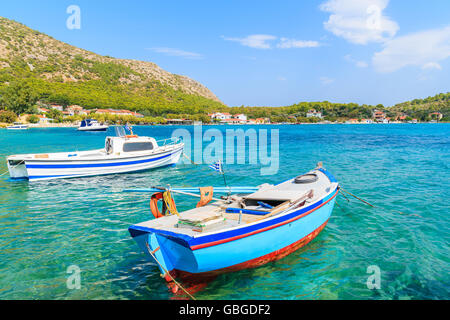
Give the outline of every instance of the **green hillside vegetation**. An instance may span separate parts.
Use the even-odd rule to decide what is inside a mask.
[[[197,82],[186,77],[169,73],[151,62],[117,59],[97,54],[71,46],[16,22],[0,17],[0,109],[12,110],[18,114],[28,112],[32,113],[34,104],[38,101],[45,103],[57,103],[63,105],[78,104],[88,109],[99,108],[122,108],[140,112],[148,116],[156,116],[169,113],[183,113],[194,114],[225,107],[208,89]]]
[[[244,113],[253,117],[267,117],[276,122],[316,122],[320,120],[316,118],[305,118],[308,110],[314,109],[321,112],[325,120],[334,121],[343,121],[349,119],[368,119],[372,118],[372,113],[374,109],[386,112],[387,117],[393,118],[405,114],[420,121],[427,121],[432,120],[429,116],[430,113],[439,112],[443,114],[443,119],[440,121],[450,121],[450,92],[437,94],[436,96],[404,102],[391,107],[386,107],[381,104],[375,105],[361,105],[354,103],[332,103],[327,101],[321,102],[303,102],[289,106],[281,107],[236,107],[230,108],[230,113]]]
[[[443,117],[441,121],[450,122],[450,92],[446,93],[441,93],[431,97],[431,96],[424,99],[416,99],[398,104],[388,109],[395,112],[402,112],[407,114],[411,117],[424,121],[432,120],[428,115],[433,112],[439,112],[443,114]]]
[[[342,104],[340,103],[331,103],[327,101],[322,102],[303,102],[289,106],[279,107],[245,107],[243,106],[230,108],[231,113],[244,113],[248,115],[252,118],[269,118],[274,122],[316,122],[320,120],[316,118],[306,118],[306,114],[309,110],[314,109],[321,112],[325,120],[333,121],[351,118],[371,118],[373,110],[376,106],[360,105],[353,103]],[[378,108],[383,108],[383,106],[379,104]]]

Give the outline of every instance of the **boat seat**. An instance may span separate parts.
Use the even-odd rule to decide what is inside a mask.
[[[203,232],[208,231],[222,227],[225,223],[225,219],[221,211],[216,209],[212,211],[210,207],[209,210],[200,210],[206,207],[199,207],[194,209],[192,213],[186,214],[179,218],[175,226],[175,227],[180,228],[188,228],[194,231],[199,232]]]
[[[182,216],[184,217],[179,218],[179,221],[182,222],[192,224],[198,224],[206,222],[212,220],[217,219],[222,217],[222,214],[219,212],[210,211],[206,211],[204,212],[198,212],[187,215]]]

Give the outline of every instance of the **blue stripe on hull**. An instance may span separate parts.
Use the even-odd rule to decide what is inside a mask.
[[[30,176],[27,178],[17,178],[15,179],[30,180],[40,179],[57,178],[70,178],[81,177],[96,176],[107,175],[120,174],[133,173],[145,171],[162,168],[172,166],[176,166],[176,164],[168,164],[162,166],[135,170],[123,172],[103,173],[95,173],[87,175],[88,174],[60,175],[54,175]]]
[[[68,165],[70,164],[44,164],[40,165],[26,164],[26,168],[35,169],[46,169],[77,168],[100,167],[105,167],[118,166],[138,164],[156,161],[162,159],[172,156],[175,152],[166,155],[149,159],[123,162],[104,163],[96,164],[74,164]]]
[[[175,163],[171,163],[149,168],[131,169],[126,171],[118,172],[110,172],[104,173],[100,172],[90,173],[68,174],[58,175],[31,175],[25,179],[32,180],[37,180],[57,178],[73,178],[77,177],[98,176],[105,175],[118,174],[134,172],[138,172],[170,166],[175,166]],[[175,152],[159,157],[144,160],[134,161],[130,161],[126,163],[136,164],[133,162],[144,163],[148,163],[167,158],[176,154],[181,150],[176,150]],[[31,168],[31,166],[38,166],[36,165],[31,165],[26,168]],[[121,163],[123,166],[131,164],[123,164],[124,162]],[[52,169],[47,167],[44,169]]]

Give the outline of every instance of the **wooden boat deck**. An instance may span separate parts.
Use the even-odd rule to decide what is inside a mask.
[[[294,183],[294,178],[277,185],[264,185],[261,189],[254,193],[249,195],[236,195],[232,196],[236,201],[229,201],[223,200],[214,202],[202,207],[191,209],[180,213],[180,218],[176,215],[171,215],[137,224],[139,226],[162,230],[180,234],[184,234],[193,237],[239,227],[275,217],[281,214],[288,213],[291,207],[301,207],[317,201],[321,199],[333,189],[333,185],[324,173],[317,170],[313,172],[320,178],[316,181],[311,183],[299,184]],[[205,230],[178,223],[183,220],[195,222],[204,217],[205,225],[209,218],[220,216],[215,225],[209,225]],[[258,203],[263,202],[274,206],[271,208],[265,208]],[[246,203],[245,209],[240,205],[240,200]]]

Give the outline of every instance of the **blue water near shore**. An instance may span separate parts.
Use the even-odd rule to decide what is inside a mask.
[[[450,277],[449,273],[450,213],[450,124],[391,124],[387,125],[344,125],[204,126],[203,131],[213,128],[223,131],[227,129],[279,129],[279,171],[272,175],[261,175],[261,165],[240,164],[226,165],[227,180],[230,185],[254,185],[279,182],[312,169],[318,161],[323,161],[325,167],[333,173],[345,189],[376,205],[372,208],[350,197],[350,203],[340,194],[328,225],[311,243],[281,260],[253,269],[221,275],[195,296],[199,299],[449,299]],[[197,166],[181,163],[174,167],[130,174],[38,182],[10,181],[7,174],[0,177],[0,299],[168,299],[172,298],[156,267],[147,261],[127,231],[129,225],[150,219],[148,194],[121,193],[124,188],[142,188],[154,185],[191,186],[196,185],[223,185],[222,177],[203,165]],[[5,157],[11,154],[86,150],[104,147],[105,133],[81,133],[72,128],[53,128],[11,132],[0,128],[0,173],[6,171]],[[192,131],[192,127],[150,126],[134,128],[136,133],[162,139],[170,136],[175,129],[182,128]],[[69,290],[66,285],[68,276],[67,267],[77,265],[81,270],[81,289]],[[381,289],[369,290],[365,282],[372,273],[367,272],[368,266],[378,266],[381,272]],[[195,205],[195,200],[176,196],[177,206],[182,211]]]

